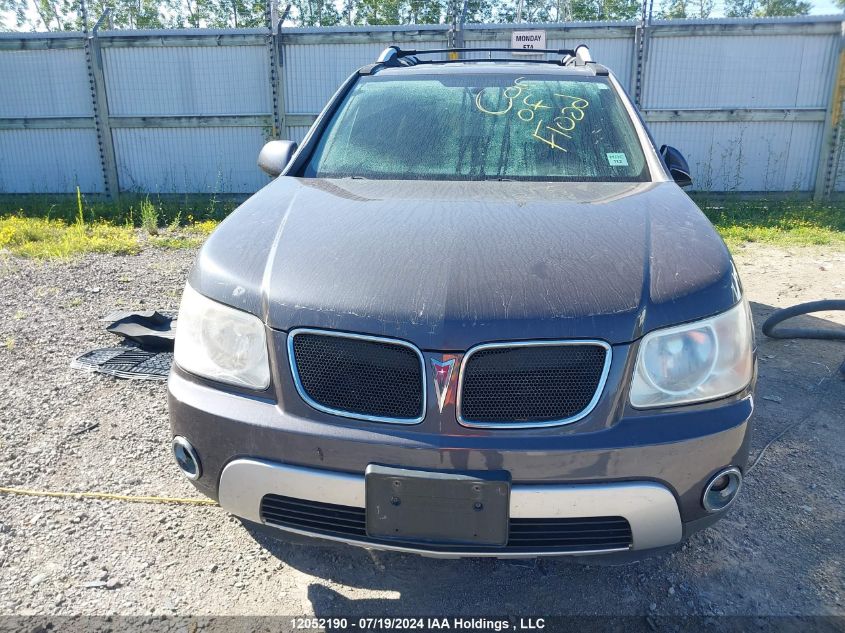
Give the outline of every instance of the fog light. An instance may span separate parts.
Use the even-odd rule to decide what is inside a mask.
[[[726,509],[736,497],[742,482],[742,476],[740,470],[734,467],[731,467],[717,473],[710,481],[705,488],[702,499],[703,507],[709,512],[717,512]]]
[[[173,437],[172,446],[173,454],[178,466],[189,480],[197,480],[202,474],[200,462],[195,450],[187,439],[180,436]]]

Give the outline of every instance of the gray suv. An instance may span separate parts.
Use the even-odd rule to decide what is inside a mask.
[[[756,367],[750,311],[728,250],[703,214],[679,186],[691,183],[686,161],[674,148],[656,149],[636,109],[615,77],[582,47],[516,61],[507,49],[404,51],[393,46],[342,84],[301,143],[270,141],[259,157],[261,167],[276,178],[228,217],[204,244],[183,293],[169,393],[174,455],[184,475],[237,517],[292,533],[376,548],[440,556],[525,556],[616,553],[669,547],[721,517],[737,495],[747,461]]]

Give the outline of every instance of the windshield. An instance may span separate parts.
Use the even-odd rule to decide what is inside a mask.
[[[377,179],[595,181],[644,181],[649,179],[645,158],[633,125],[615,91],[605,78],[565,78],[551,76],[475,74],[457,75],[423,75],[410,77],[372,76],[359,79],[332,118],[304,169],[303,176],[331,178],[356,177]]]

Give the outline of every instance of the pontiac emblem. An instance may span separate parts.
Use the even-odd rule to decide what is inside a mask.
[[[448,392],[455,363],[455,358],[440,362],[431,358],[434,372],[434,384],[439,410],[442,413]]]

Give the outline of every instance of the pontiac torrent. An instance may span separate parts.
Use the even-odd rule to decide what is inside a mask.
[[[729,252],[704,215],[680,188],[692,182],[684,157],[670,146],[657,150],[637,110],[616,78],[582,46],[573,51],[544,51],[547,57],[518,59],[508,50],[441,51],[405,51],[393,47],[345,81],[300,143],[273,140],[261,151],[259,166],[276,178],[232,213],[206,241],[190,274],[181,304],[169,393],[174,455],[185,476],[234,515],[278,530],[368,547],[450,557],[606,554],[671,547],[723,515],[738,493],[747,461],[756,367],[750,311]]]

